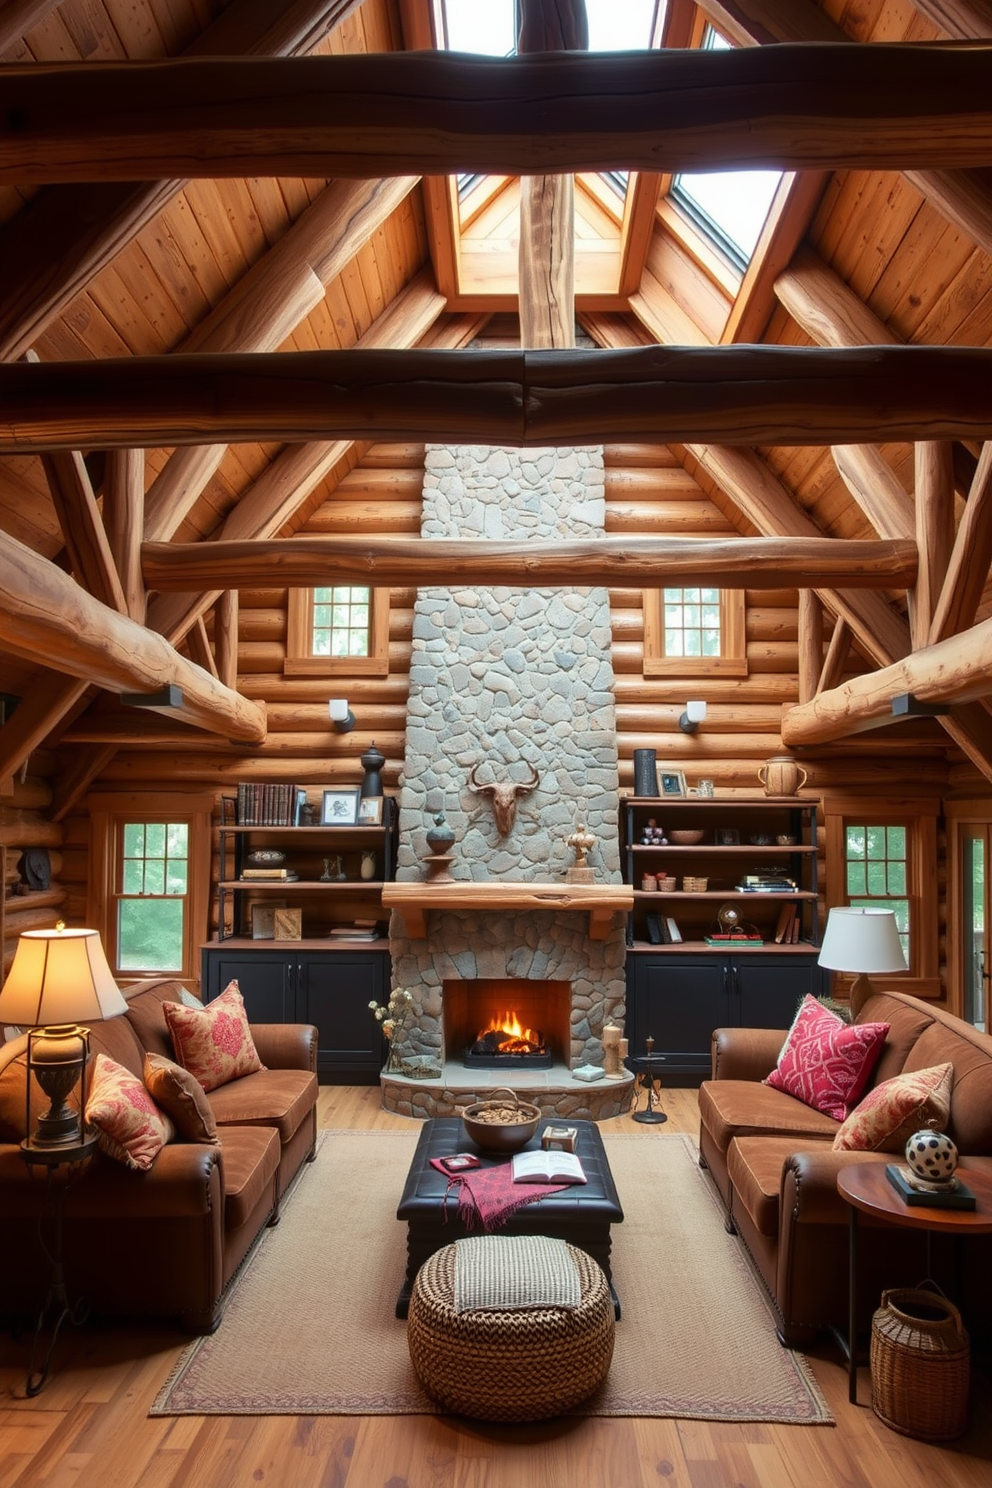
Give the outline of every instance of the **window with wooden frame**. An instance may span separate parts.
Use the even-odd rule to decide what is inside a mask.
[[[287,624],[287,652],[284,670],[287,675],[386,675],[388,668],[389,591],[362,586],[330,585],[311,589],[290,589],[288,599]]]
[[[643,673],[647,676],[690,677],[725,676],[742,677],[747,675],[744,591],[704,587],[668,587],[643,591],[644,637]]]
[[[122,981],[170,974],[195,987],[199,980],[198,949],[208,936],[207,912],[210,901],[210,871],[212,796],[205,793],[135,793],[94,796],[90,798],[91,845],[88,917],[100,929],[111,970]]]
[[[908,974],[887,975],[872,973],[872,984],[922,997],[941,997],[938,960],[936,803],[885,798],[831,798],[824,799],[827,908],[845,905],[893,909],[907,961]],[[852,978],[835,972],[838,990],[846,997]]]

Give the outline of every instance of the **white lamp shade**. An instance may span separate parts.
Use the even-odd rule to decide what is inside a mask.
[[[127,1005],[109,968],[99,934],[95,929],[56,929],[21,933],[11,969],[0,996],[0,1023],[29,1027],[98,1021],[125,1012]]]
[[[343,722],[347,720],[349,712],[349,705],[347,699],[330,699],[328,702],[328,710],[330,719],[334,722]]]
[[[705,700],[691,700],[686,703],[685,712],[690,722],[698,724],[706,719],[707,713],[707,704]]]
[[[818,960],[819,964],[829,969],[852,973],[890,973],[907,970],[906,961],[892,910],[850,907],[837,907],[830,910]]]

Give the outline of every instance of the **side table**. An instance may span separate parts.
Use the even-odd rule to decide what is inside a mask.
[[[858,1359],[856,1322],[858,1213],[862,1212],[897,1226],[924,1230],[927,1234],[927,1258],[929,1272],[930,1238],[934,1233],[956,1237],[992,1233],[992,1177],[963,1165],[956,1171],[977,1199],[974,1211],[926,1206],[908,1206],[890,1183],[882,1163],[865,1163],[842,1168],[837,1177],[838,1192],[849,1206],[849,1292],[847,1352],[849,1375],[849,1401],[857,1404],[857,1377]]]
[[[81,1169],[81,1165],[90,1159],[97,1148],[98,1133],[84,1134],[76,1144],[50,1147],[37,1144],[29,1136],[20,1143],[20,1154],[27,1165],[46,1169],[46,1186],[43,1205],[53,1199],[54,1234],[51,1249],[46,1251],[51,1267],[48,1289],[39,1311],[32,1342],[26,1378],[26,1395],[31,1398],[40,1392],[47,1380],[52,1356],[61,1326],[67,1317],[76,1322],[83,1322],[87,1307],[70,1308],[64,1277],[63,1254],[63,1223],[65,1196],[71,1181]],[[36,1358],[49,1312],[54,1316],[51,1336],[42,1362],[36,1368]],[[62,1182],[55,1183],[56,1170],[67,1165],[71,1171]]]

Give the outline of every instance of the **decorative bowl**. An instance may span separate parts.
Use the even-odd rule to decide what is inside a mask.
[[[778,834],[775,839],[776,844],[780,846],[787,846],[795,844],[797,838],[793,835],[787,834]]]
[[[763,846],[772,844],[772,837],[768,834],[757,833],[759,834],[752,834],[749,838],[750,844]]]
[[[279,867],[285,862],[285,853],[279,849],[265,848],[253,851],[249,854],[246,860],[248,867]]]
[[[509,1154],[521,1150],[534,1135],[541,1118],[541,1110],[535,1105],[520,1101],[514,1092],[498,1088],[494,1096],[465,1108],[462,1117],[467,1136],[483,1151],[500,1154]]]
[[[669,831],[668,835],[670,843],[677,845],[696,845],[702,841],[705,835],[704,829],[681,829]]]

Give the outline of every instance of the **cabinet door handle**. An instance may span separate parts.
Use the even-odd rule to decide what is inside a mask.
[[[732,964],[730,970],[731,970],[732,984],[732,990],[739,995],[739,987],[738,968]]]

